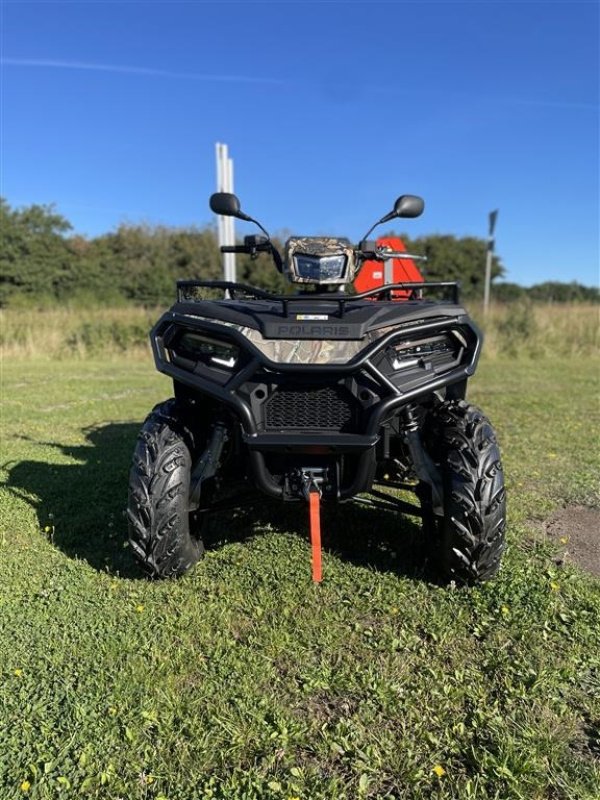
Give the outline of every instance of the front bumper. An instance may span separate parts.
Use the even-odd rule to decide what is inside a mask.
[[[157,369],[175,381],[227,408],[241,425],[241,440],[246,449],[252,473],[259,489],[273,497],[285,496],[284,482],[267,468],[267,460],[282,455],[297,461],[351,459],[352,468],[346,480],[337,482],[337,500],[344,500],[368,489],[374,473],[376,447],[383,423],[407,405],[424,399],[441,389],[465,381],[475,371],[481,348],[481,334],[467,315],[455,315],[398,327],[368,345],[346,363],[320,364],[279,363],[271,360],[239,331],[215,322],[170,310],[158,322],[150,334]],[[464,345],[454,360],[437,367],[401,371],[397,376],[383,370],[385,349],[400,343],[447,332],[453,328],[460,330]],[[243,354],[236,371],[215,370],[177,358],[168,347],[174,336],[182,327],[235,343]],[[324,402],[332,407],[322,409]]]

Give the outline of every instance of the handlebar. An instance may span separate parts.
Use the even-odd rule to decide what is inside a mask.
[[[245,246],[241,245],[232,246],[224,245],[219,248],[222,253],[249,253],[249,249]]]
[[[283,273],[283,260],[280,253],[270,240],[256,241],[255,237],[246,237],[247,241],[241,245],[222,245],[219,250],[223,253],[248,254],[253,259],[257,258],[258,253],[267,253],[271,255],[278,271]],[[360,264],[362,260],[386,261],[391,259],[412,260],[424,262],[428,260],[426,256],[412,254],[402,251],[397,251],[382,249],[363,249],[359,246],[355,251]],[[361,242],[364,248],[365,242]]]
[[[406,260],[427,261],[427,256],[412,254],[402,251],[381,250],[369,251],[357,250],[359,254],[367,259],[384,260],[388,260],[394,258]],[[261,252],[272,253],[272,247],[270,243],[265,243],[252,246],[242,245],[224,245],[220,247],[221,253],[251,254],[254,252]]]
[[[223,253],[237,253],[250,255],[252,259],[256,258],[258,253],[266,253],[271,255],[278,271],[282,274],[283,268],[283,264],[281,256],[279,252],[274,246],[270,240],[257,242],[253,240],[242,245],[222,245],[219,250]]]
[[[256,252],[260,252],[271,253],[273,249],[271,243],[264,243],[252,245],[224,245],[219,248],[222,253],[231,253],[248,254],[250,255]]]
[[[424,261],[428,260],[427,256],[412,254],[402,251],[380,250],[368,251],[358,250],[359,254],[368,260],[388,260],[393,258],[407,260]]]
[[[383,251],[378,254],[379,258],[387,259],[391,258],[395,258],[407,260],[426,261],[428,260],[427,256],[421,255],[411,254],[406,252],[392,251]]]

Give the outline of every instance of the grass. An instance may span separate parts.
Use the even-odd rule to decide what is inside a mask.
[[[542,358],[581,356],[596,357],[600,349],[600,306],[596,304],[566,304],[534,303],[530,301],[505,304],[491,304],[488,320],[481,319],[481,308],[476,305],[471,309],[486,335],[486,354],[488,358],[500,356]]]
[[[148,358],[119,357],[88,360],[6,359],[4,369],[3,478],[0,500],[0,798],[144,800],[251,800],[411,798],[596,800],[600,795],[600,583],[572,567],[555,565],[552,547],[539,533],[539,523],[560,503],[598,504],[597,367],[587,359],[496,359],[484,361],[473,384],[471,399],[483,406],[497,426],[505,460],[510,504],[509,547],[499,579],[482,587],[463,590],[441,587],[431,578],[413,522],[347,506],[325,516],[324,584],[312,586],[303,510],[265,506],[258,515],[213,520],[207,557],[190,575],[176,582],[150,583],[139,576],[124,545],[124,509],[129,461],[138,427],[150,407],[171,392],[167,379],[155,374]]]
[[[63,308],[38,310],[34,308],[0,310],[0,344],[5,357],[54,359],[68,357],[86,357],[103,354],[144,353],[148,350],[148,331],[159,316],[159,312],[138,307],[94,308],[73,309],[67,306]]]

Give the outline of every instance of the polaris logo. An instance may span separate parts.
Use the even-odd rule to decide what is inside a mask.
[[[299,337],[332,338],[347,338],[350,334],[350,330],[349,326],[341,325],[320,325],[316,324],[310,325],[279,325],[277,331],[277,336],[284,338]]]

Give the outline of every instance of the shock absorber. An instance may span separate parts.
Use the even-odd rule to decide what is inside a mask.
[[[431,500],[434,512],[439,515],[443,515],[443,489],[441,476],[437,467],[423,446],[420,430],[417,408],[412,404],[408,404],[403,410],[405,442],[410,453],[417,476],[421,482],[431,489]]]
[[[203,482],[215,476],[218,470],[224,445],[228,439],[228,429],[226,423],[218,419],[213,426],[206,448],[192,470],[190,482],[189,510],[193,513],[199,506],[202,486]]]
[[[403,413],[405,432],[416,431],[419,429],[419,423],[416,405],[408,403],[403,409]]]

